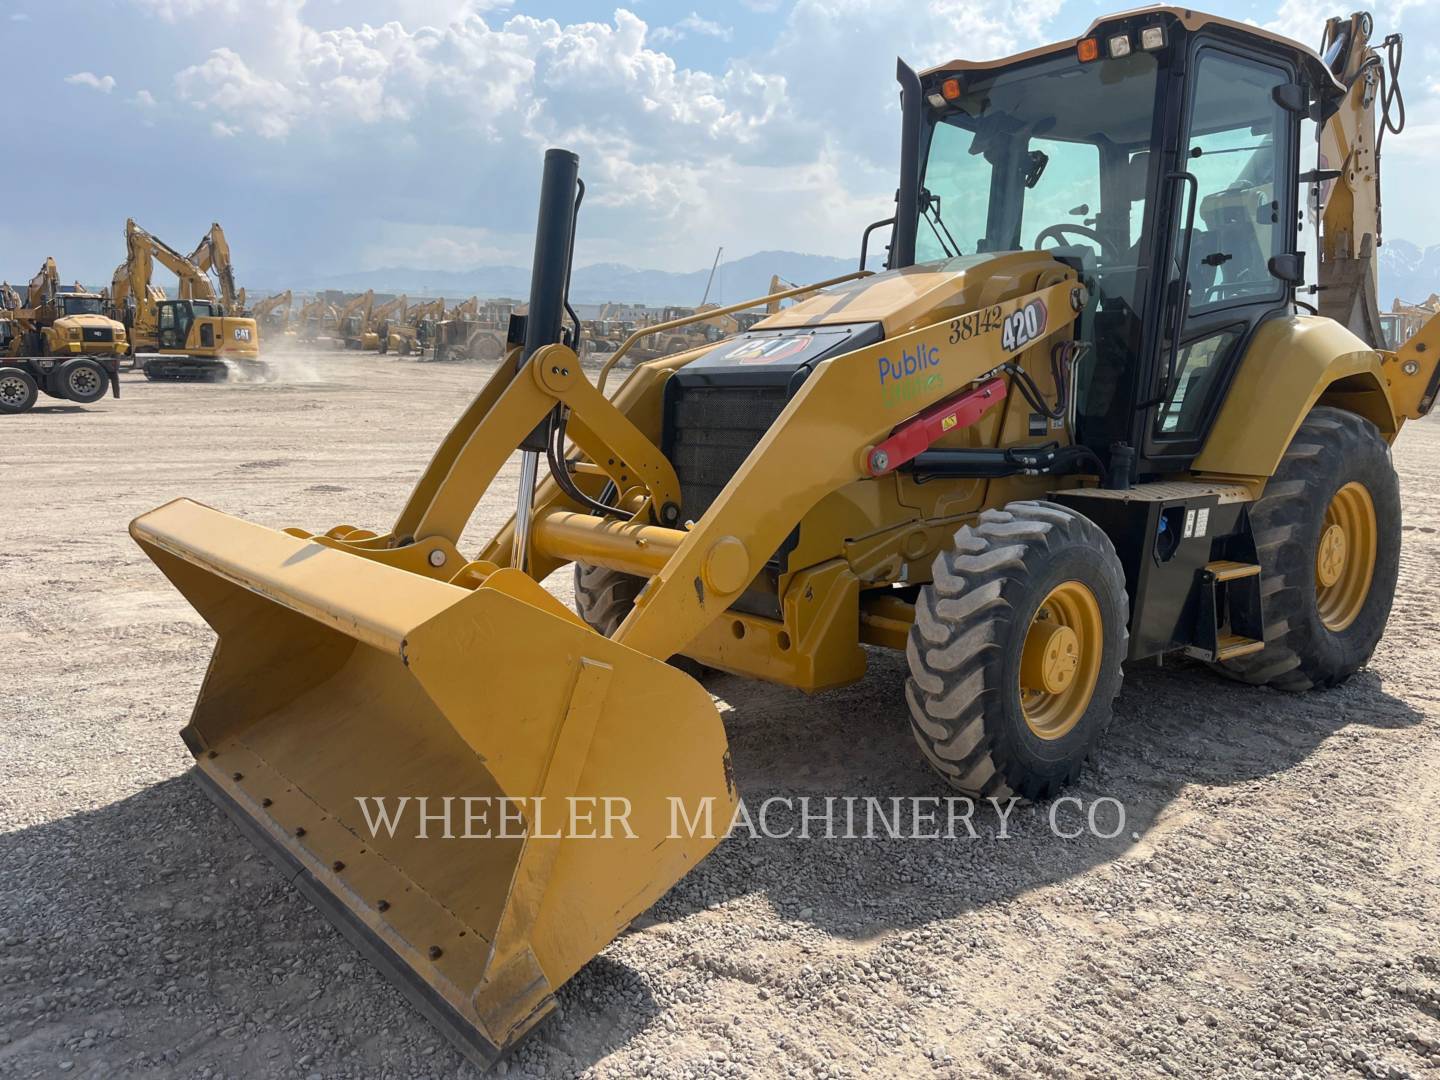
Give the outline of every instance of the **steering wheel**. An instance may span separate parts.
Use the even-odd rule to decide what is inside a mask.
[[[1037,235],[1034,246],[1036,250],[1043,250],[1043,242],[1048,238],[1054,238],[1058,243],[1065,244],[1064,233],[1075,233],[1094,243],[1100,254],[1110,261],[1117,261],[1117,254],[1095,230],[1086,226],[1072,223],[1061,222],[1047,226]]]

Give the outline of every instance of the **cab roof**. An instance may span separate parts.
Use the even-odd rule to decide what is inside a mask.
[[[1080,40],[1097,36],[1119,24],[1142,26],[1153,20],[1170,19],[1189,33],[1208,28],[1220,28],[1230,33],[1248,37],[1256,42],[1273,48],[1277,45],[1293,54],[1312,78],[1338,93],[1344,93],[1344,88],[1314,50],[1292,39],[1257,26],[1187,8],[1155,4],[1106,15],[1094,20],[1082,35],[1008,56],[987,60],[956,59],[922,70],[919,74],[924,78],[948,72],[998,69],[1028,60],[1074,52]]]

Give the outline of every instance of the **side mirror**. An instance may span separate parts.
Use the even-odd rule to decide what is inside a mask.
[[[1291,286],[1297,286],[1305,282],[1305,252],[1279,254],[1268,259],[1267,268],[1271,276]]]

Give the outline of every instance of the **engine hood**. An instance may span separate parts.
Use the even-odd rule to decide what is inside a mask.
[[[81,328],[98,328],[116,330],[122,330],[124,325],[117,321],[102,315],[89,314],[60,316],[54,320],[53,326],[60,329]]]
[[[887,338],[1052,284],[1070,270],[1045,251],[1018,251],[965,256],[907,267],[844,283],[810,297],[755,324],[753,330],[771,330],[841,324],[880,323]]]

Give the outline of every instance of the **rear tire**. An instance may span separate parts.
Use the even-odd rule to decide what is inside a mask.
[[[906,686],[914,736],[929,763],[952,786],[972,797],[1048,799],[1073,781],[1110,722],[1128,645],[1128,605],[1123,568],[1108,537],[1092,522],[1068,508],[1046,501],[1025,501],[986,511],[956,534],[953,549],[941,552],[933,565],[933,583],[922,587],[906,651],[912,675]]]
[[[37,400],[39,391],[37,383],[31,375],[22,368],[7,366],[0,368],[0,414],[17,414],[25,412],[32,408]]]
[[[1371,422],[1344,410],[1321,406],[1314,408],[1296,432],[1264,494],[1251,510],[1251,525],[1261,565],[1266,647],[1262,651],[1216,665],[1220,671],[1240,681],[1292,691],[1338,685],[1369,661],[1388,621],[1398,574],[1401,522],[1398,482],[1385,441]]]
[[[73,402],[84,405],[93,404],[103,398],[109,386],[109,376],[101,365],[92,359],[78,358],[66,362],[60,369],[56,383],[59,395]]]

